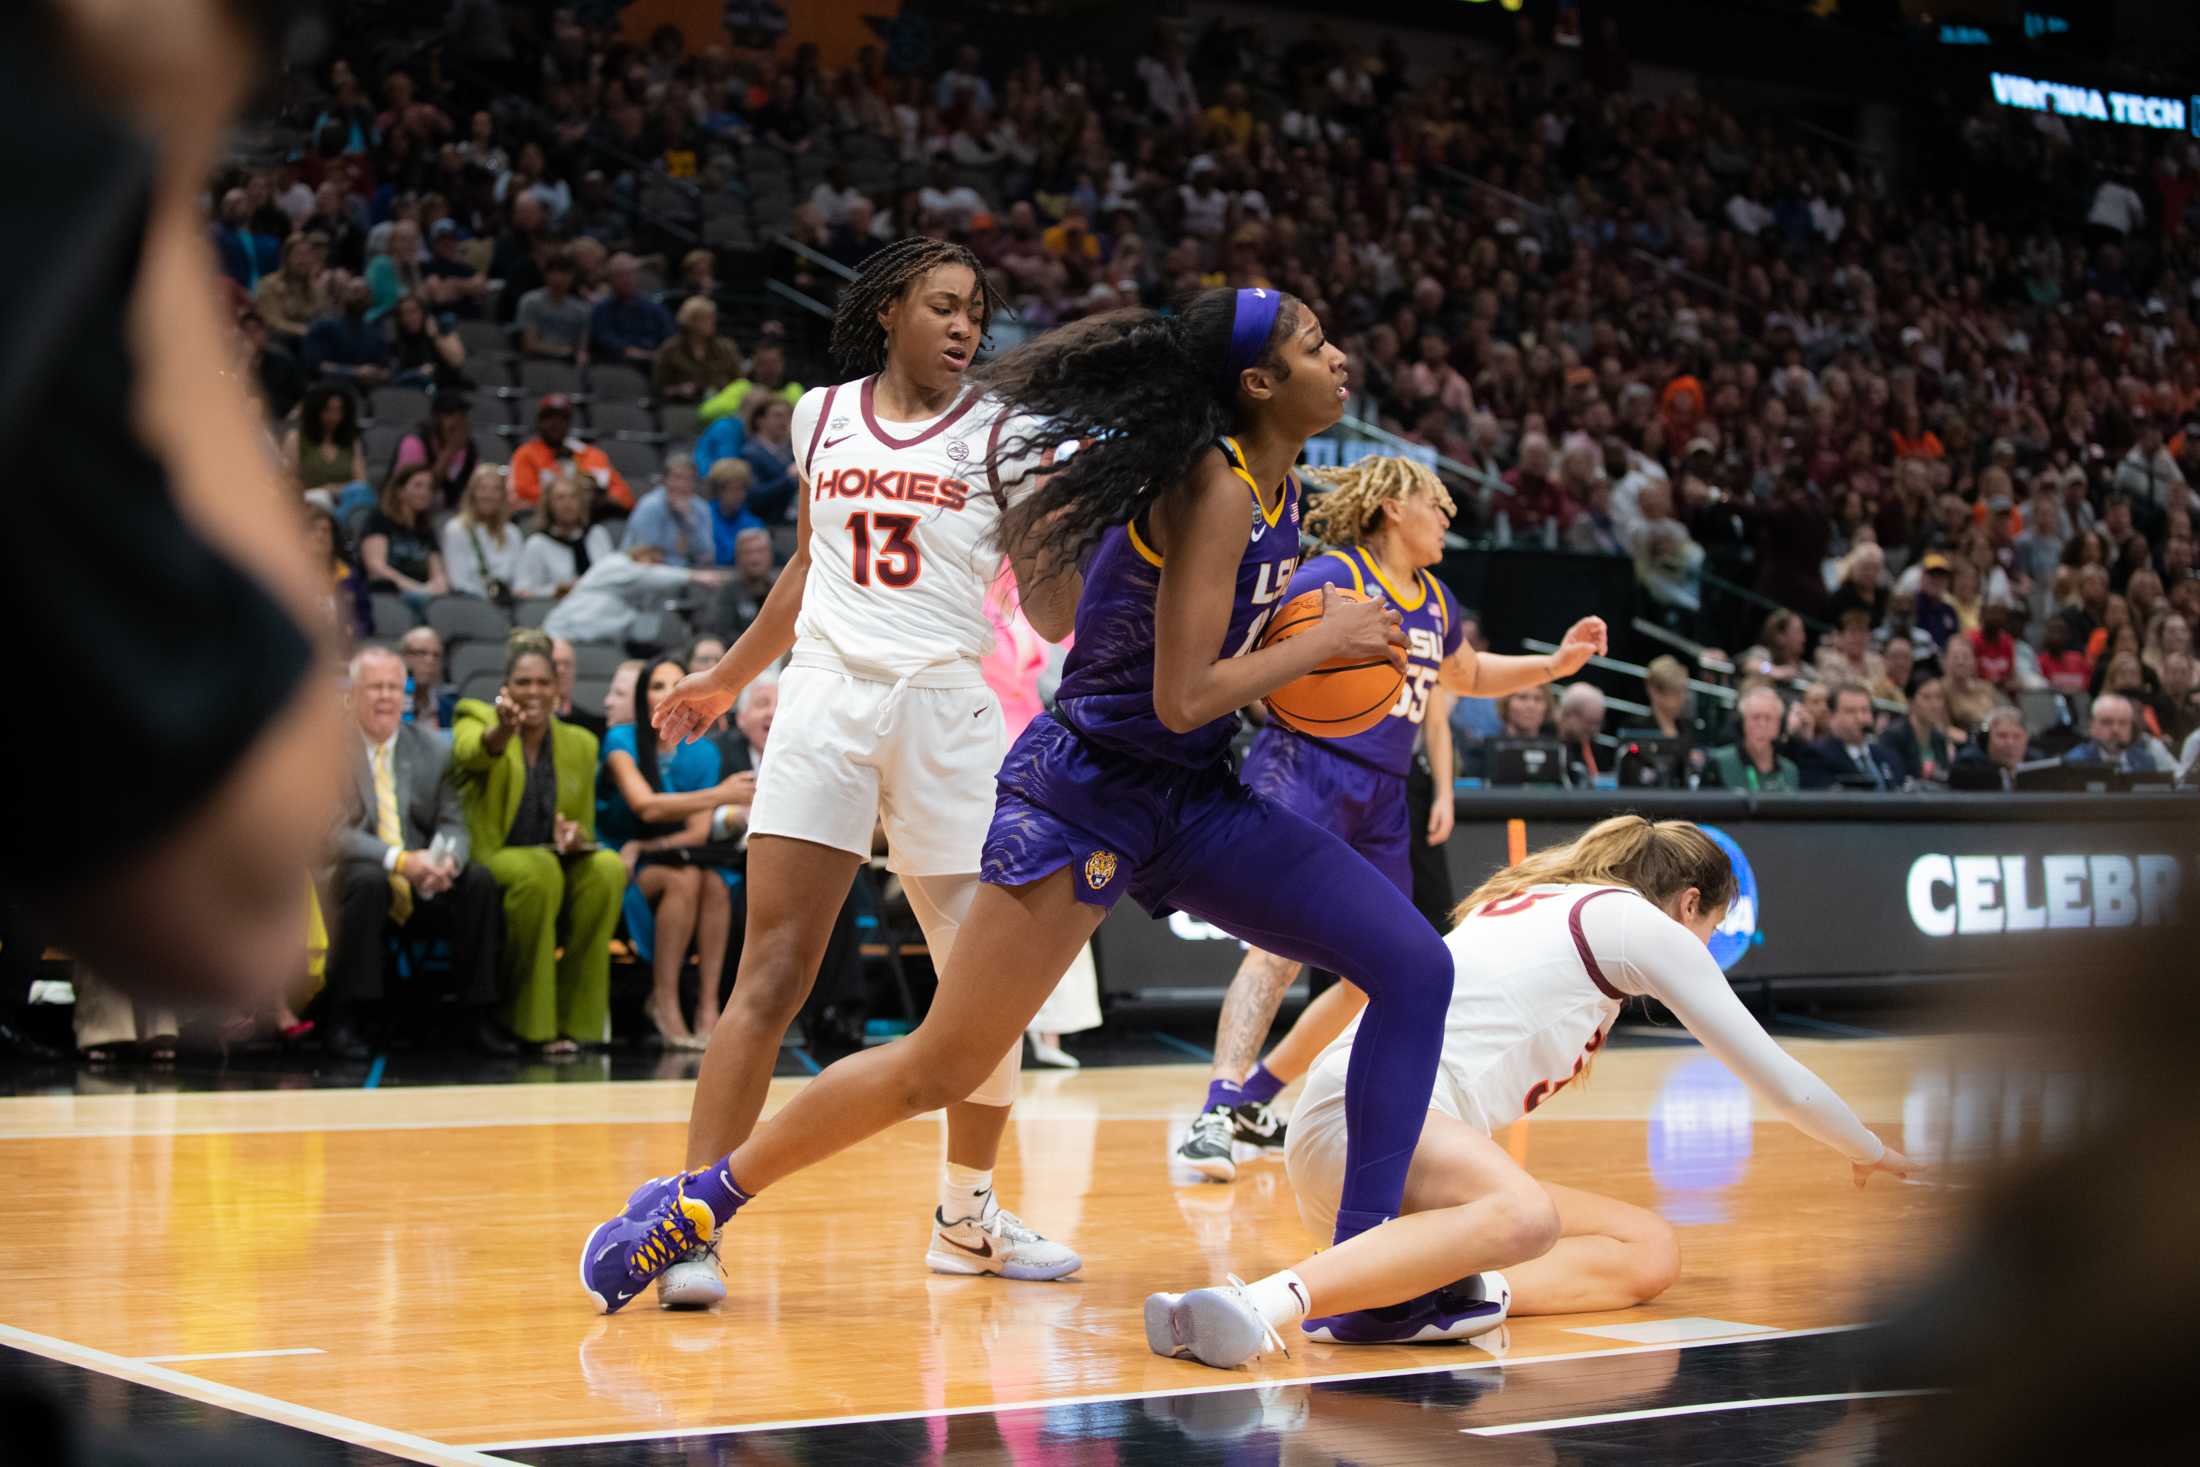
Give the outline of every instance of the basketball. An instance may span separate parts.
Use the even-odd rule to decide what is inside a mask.
[[[1314,737],[1339,738],[1365,731],[1381,721],[1396,703],[1404,681],[1404,649],[1393,647],[1389,658],[1330,660],[1267,696],[1265,702],[1272,715],[1288,727]],[[1263,648],[1280,643],[1313,627],[1322,619],[1322,588],[1317,588],[1292,598],[1282,606],[1260,640]],[[1359,601],[1369,599],[1357,591],[1336,587],[1339,600]]]

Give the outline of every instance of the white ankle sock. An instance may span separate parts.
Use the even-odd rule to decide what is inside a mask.
[[[1305,1284],[1294,1271],[1284,1270],[1247,1284],[1244,1289],[1256,1309],[1271,1326],[1279,1330],[1299,1324],[1309,1313],[1308,1295]]]
[[[987,1196],[992,1191],[992,1170],[967,1167],[950,1162],[943,1168],[939,1196],[940,1218],[949,1223],[982,1217]]]

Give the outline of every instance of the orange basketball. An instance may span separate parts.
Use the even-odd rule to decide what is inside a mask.
[[[1391,656],[1371,659],[1331,659],[1267,696],[1264,701],[1271,714],[1285,725],[1309,736],[1329,738],[1345,737],[1371,728],[1387,715],[1398,700],[1404,681],[1404,649],[1391,647]],[[1322,590],[1318,588],[1292,598],[1279,609],[1261,638],[1260,647],[1272,646],[1314,627],[1322,618]],[[1339,600],[1361,601],[1369,598],[1351,589],[1335,588]]]

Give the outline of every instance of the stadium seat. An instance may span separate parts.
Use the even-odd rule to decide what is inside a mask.
[[[576,677],[588,677],[608,680],[620,663],[626,660],[626,654],[620,645],[609,643],[581,643],[575,645]]]
[[[362,429],[362,442],[369,482],[380,486],[394,460],[397,446],[402,437],[410,430],[411,424],[377,422]]]
[[[427,623],[448,643],[476,641],[500,644],[511,627],[511,619],[503,609],[488,601],[473,596],[447,595],[430,602],[427,611]]]
[[[377,639],[394,642],[421,623],[412,608],[398,593],[391,591],[375,591],[369,594],[373,634]]]
[[[477,641],[464,643],[450,650],[446,660],[446,676],[454,685],[465,686],[474,675],[487,671],[501,675],[505,659],[505,650],[501,644]]]
[[[582,390],[579,368],[569,362],[530,359],[521,361],[519,372],[521,389],[530,400],[551,393],[577,394]]]
[[[587,389],[591,396],[599,399],[639,401],[649,396],[649,379],[643,371],[635,367],[615,364],[592,364],[587,371]]]
[[[658,415],[661,429],[668,439],[676,443],[692,440],[699,435],[700,429],[697,408],[689,404],[667,404],[659,408]]]
[[[637,497],[646,491],[646,486],[661,472],[663,455],[657,446],[629,440],[605,437],[597,444],[606,453],[612,464],[634,489]]]
[[[501,661],[496,668],[477,672],[457,682],[459,696],[464,699],[473,699],[492,704],[503,682]]]
[[[606,400],[599,400],[591,406],[589,417],[591,427],[599,435],[613,434],[638,440],[655,441],[661,437],[655,412],[645,404]]]
[[[430,398],[427,392],[419,388],[386,386],[374,389],[369,400],[371,415],[378,424],[387,423],[408,428],[428,418]]]
[[[476,358],[484,356],[494,357],[513,354],[513,342],[507,328],[497,322],[477,320],[463,320],[457,323],[456,332],[467,353],[470,372]]]
[[[557,603],[553,598],[542,597],[515,601],[513,608],[513,622],[516,627],[540,628]]]

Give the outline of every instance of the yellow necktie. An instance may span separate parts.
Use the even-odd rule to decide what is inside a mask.
[[[389,745],[376,748],[373,763],[378,838],[390,845],[403,849],[402,828],[398,810]],[[408,919],[413,906],[413,893],[409,880],[393,870],[389,876],[392,893],[390,912],[391,919],[402,925]]]

